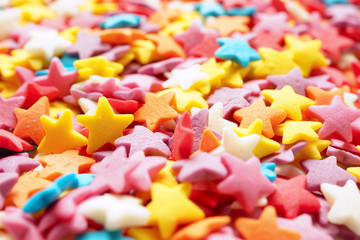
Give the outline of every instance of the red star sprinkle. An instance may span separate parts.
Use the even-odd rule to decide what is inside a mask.
[[[352,47],[354,45],[354,41],[352,39],[339,35],[338,30],[335,28],[326,28],[328,29],[321,30],[315,29],[317,30],[311,30],[310,33],[313,37],[321,40],[322,42],[322,49],[334,59],[337,60],[340,58],[342,50]]]
[[[193,139],[194,134],[192,128],[190,116],[188,112],[184,112],[184,113],[179,120],[178,124],[177,125],[173,136],[173,140],[171,148],[171,156],[173,160],[185,159],[189,158],[190,155],[192,151]]]
[[[0,148],[3,148],[9,150],[18,152],[26,150],[32,150],[33,148],[33,146],[20,138],[9,132],[3,129],[0,129]]]
[[[320,204],[318,199],[310,192],[306,188],[306,184],[307,180],[305,175],[300,175],[288,180],[281,178],[277,178],[274,183],[276,184],[276,188],[275,192],[268,197],[268,204],[273,206],[276,208],[277,212],[283,214],[287,218],[293,218],[297,217],[300,213],[315,213],[319,212],[320,208]]]

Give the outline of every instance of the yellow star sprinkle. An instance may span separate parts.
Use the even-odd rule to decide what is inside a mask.
[[[74,26],[75,27],[68,28],[59,33],[59,36],[64,38],[74,43],[75,41],[76,43],[76,37],[77,33],[82,29],[80,27]]]
[[[7,80],[14,76],[15,72],[15,66],[11,61],[11,57],[8,55],[4,54],[0,54],[0,74],[3,80]]]
[[[306,141],[315,140],[320,136],[314,131],[318,129],[322,126],[322,122],[310,121],[291,121],[289,120],[282,124],[278,125],[275,129],[275,134],[279,136],[283,136],[282,143],[285,144],[291,144],[297,142],[297,141],[306,140]]]
[[[205,78],[195,83],[191,88],[192,89],[197,90],[206,95],[206,94],[210,93],[211,89],[214,88],[219,88],[221,83],[221,79],[225,76],[226,72],[225,68],[220,67],[216,61],[215,58],[210,58],[208,61],[202,64],[201,72],[203,72],[208,73],[208,77]],[[231,66],[229,65],[228,64],[227,68]]]
[[[16,66],[22,66],[27,68],[31,68],[31,69],[36,71],[42,69],[43,65],[43,61],[39,58],[30,53],[23,49],[17,49],[12,51],[11,50],[12,59],[11,57],[11,62]]]
[[[57,118],[59,112],[63,112],[68,109],[70,110],[72,114],[76,116],[81,113],[81,111],[80,109],[75,107],[75,106],[70,104],[63,101],[61,101],[55,100],[57,101],[52,101],[50,107],[50,116],[54,118]]]
[[[15,84],[11,82],[0,81],[0,92],[2,97],[6,99],[10,97],[16,93],[16,91],[18,88],[19,87],[18,84]]]
[[[204,212],[188,198],[191,192],[192,187],[190,183],[183,183],[176,186],[172,188],[166,186],[158,183],[153,183],[151,190],[151,194],[152,200],[146,207],[151,213],[149,223],[153,225],[158,225],[160,234],[163,239],[168,239],[176,230],[178,225],[190,223],[201,219],[205,217]]]
[[[72,125],[72,115],[70,110],[65,110],[58,120],[55,120],[47,116],[43,115],[40,119],[45,132],[45,136],[38,146],[37,151],[40,153],[52,153],[56,154],[61,153],[67,150],[72,149],[83,146],[87,144],[87,140],[84,136],[77,132],[73,130]]]
[[[147,240],[157,240],[161,239],[158,229],[154,227],[155,228],[143,228],[139,227],[137,228],[129,228],[127,232],[127,235],[132,238],[136,239]]]
[[[16,77],[15,67],[20,66],[33,69],[34,70],[39,70],[43,67],[43,63],[42,60],[36,57],[32,54],[22,49],[17,49],[12,51],[11,52],[11,56],[4,54],[0,54],[0,75],[2,75],[3,80],[8,81],[12,81],[17,78]]]
[[[164,167],[152,180],[153,183],[160,183],[166,186],[170,187],[174,187],[179,184],[178,183],[174,176],[173,170],[172,170],[171,166],[174,162],[175,161],[168,160],[165,166]]]
[[[169,89],[159,92],[159,96],[165,94],[170,91],[174,91],[175,92],[174,101],[174,108],[181,114],[186,111],[190,112],[190,111],[193,107],[202,108],[208,108],[208,105],[206,101],[202,96],[204,96],[199,92],[194,90],[190,90],[186,91],[179,87],[171,87],[173,88]]]
[[[135,59],[135,54],[132,52],[129,51],[127,52],[122,56],[121,57],[121,58],[116,61],[124,66],[126,66],[130,63]]]
[[[322,43],[320,40],[316,39],[317,40],[304,41],[300,40],[300,39],[290,35],[285,37],[285,44],[290,50],[294,54],[293,57],[294,62],[299,66],[302,72],[303,76],[307,77],[313,68],[320,68],[328,65],[328,63],[321,51],[321,47]]]
[[[86,3],[80,6],[80,9],[84,11],[88,10],[92,11],[92,13],[96,14],[100,14],[108,12],[110,12],[118,10],[118,8],[116,4],[111,2],[97,3],[100,1],[94,0],[86,0]]]
[[[22,13],[23,20],[26,21],[38,23],[39,22],[44,18],[55,18],[55,13],[49,8],[42,4],[38,3],[28,3],[20,6],[19,7]]]
[[[199,19],[200,21],[201,17],[201,14],[197,11],[188,11],[190,12],[185,12],[179,16],[176,20],[188,22],[190,26],[190,24],[196,19]]]
[[[46,1],[42,0],[10,0],[11,5],[13,6],[17,6],[29,3],[43,3]]]
[[[184,31],[189,27],[189,23],[185,21],[179,20],[180,21],[176,21],[168,23],[160,32],[160,34],[166,34],[171,36],[177,34],[178,34]]]
[[[166,164],[163,168],[152,180],[153,183],[159,183],[164,185],[168,187],[174,187],[178,185],[178,183],[174,176],[175,175],[171,167],[171,166],[174,162],[175,161],[168,160]],[[147,202],[151,199],[150,192],[151,191],[145,192],[143,192],[137,191],[135,195],[136,197],[141,198],[143,202]]]
[[[221,81],[221,86],[224,86],[232,88],[238,88],[242,86],[243,85],[243,81],[242,76],[246,75],[250,68],[248,67],[243,67],[234,62],[228,60],[218,64],[220,67],[226,71],[224,76]]]
[[[270,102],[272,107],[284,110],[287,114],[287,117],[293,120],[298,121],[302,121],[302,115],[301,111],[306,109],[310,106],[315,102],[308,98],[301,95],[295,93],[292,87],[287,85],[280,90],[263,90],[262,95]]]
[[[315,140],[308,141],[306,146],[299,152],[295,155],[295,163],[297,163],[302,160],[307,159],[322,159],[321,152],[328,147],[331,143],[331,141],[327,140],[317,139]]]
[[[159,56],[156,53],[156,47],[154,43],[152,41],[148,40],[143,40],[139,39],[141,40],[136,40],[131,44],[131,48],[129,52],[133,53],[135,56],[135,60],[142,64],[147,64],[154,61],[159,60]]]
[[[121,73],[123,69],[123,65],[118,63],[108,61],[105,57],[101,57],[99,56],[97,57],[93,57],[74,61],[74,66],[78,69],[78,73],[81,80],[85,80],[90,78],[90,76],[95,75],[101,76],[104,77],[114,77]]]
[[[196,11],[192,11],[190,12],[184,13],[180,16],[174,21],[167,24],[166,25],[160,32],[160,34],[164,34],[169,35],[171,36],[182,32],[189,28],[190,24],[197,18],[199,18],[202,16]]]
[[[252,134],[256,134],[260,136],[260,140],[258,144],[256,146],[253,151],[253,153],[257,158],[261,158],[277,151],[281,148],[280,144],[262,135],[261,136],[263,124],[261,119],[257,119],[247,128],[233,127],[234,132],[240,137],[242,137],[247,136]]]
[[[81,115],[77,116],[77,121],[82,124],[89,129],[89,135],[88,140],[87,153],[91,154],[92,153],[107,143],[115,144],[114,143],[115,140],[123,135],[123,130],[127,127],[133,122],[134,118],[132,114],[114,114],[114,113],[109,103],[105,97],[100,97],[97,106],[95,115]]]
[[[360,167],[350,167],[346,169],[346,170],[358,179],[358,183],[360,180]]]
[[[253,73],[256,77],[264,77],[268,75],[281,75],[286,74],[292,69],[298,65],[293,61],[294,54],[290,51],[285,51],[279,52],[270,48],[262,47],[258,49],[258,51],[262,58],[255,66]]]

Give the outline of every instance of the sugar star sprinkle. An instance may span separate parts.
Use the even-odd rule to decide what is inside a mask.
[[[77,117],[77,121],[82,124],[89,129],[89,132],[87,152],[91,153],[95,151],[105,144],[108,143],[114,144],[115,140],[123,135],[124,130],[134,119],[133,115],[129,114],[115,114],[112,109],[106,98],[100,97],[97,105],[95,114],[91,115],[80,115]]]
[[[215,53],[216,56],[223,59],[231,60],[242,66],[246,67],[248,66],[250,61],[254,61],[259,60],[261,59],[260,55],[253,49],[252,49],[246,41],[240,39],[218,38],[217,40],[218,42],[221,46]],[[235,53],[234,49],[236,49]]]
[[[150,211],[141,205],[141,200],[131,196],[127,195],[122,196],[118,196],[111,194],[104,194],[106,195],[91,198],[88,200],[83,202],[79,207],[79,211],[86,217],[104,225],[105,229],[112,231],[120,228],[141,226],[147,224],[150,216]]]
[[[46,153],[60,153],[64,151],[76,147],[86,146],[88,142],[86,138],[82,135],[73,130],[72,123],[72,116],[70,110],[66,110],[60,117],[57,121],[47,116],[43,115],[40,119],[45,132],[45,136],[40,143],[37,149],[39,152]]]
[[[42,32],[38,31],[34,31],[29,34],[33,37],[25,44],[24,49],[27,51],[37,56],[42,57],[49,61],[53,57],[60,54],[64,53],[67,48],[71,46],[71,42],[68,40],[58,35],[58,32],[54,30],[49,30]]]
[[[324,195],[326,200],[328,201],[331,207],[328,216],[328,220],[332,223],[337,224],[341,224],[346,226],[353,231],[358,235],[360,234],[359,224],[360,218],[355,214],[354,209],[358,209],[360,207],[359,202],[360,194],[355,182],[351,180],[348,180],[345,185],[346,186],[341,187],[334,185],[326,183],[321,184],[321,191]]]

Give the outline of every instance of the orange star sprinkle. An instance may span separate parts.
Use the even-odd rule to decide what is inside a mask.
[[[84,173],[89,171],[92,164],[96,162],[94,159],[84,156],[80,156],[78,150],[68,150],[60,154],[52,154],[43,156],[39,158],[39,162],[40,161],[44,168],[40,173],[38,177],[46,179],[51,181],[63,175],[70,173]]]
[[[157,45],[156,52],[161,56],[165,58],[179,57],[184,58],[185,58],[185,54],[181,46],[171,37],[167,35],[163,34],[150,34],[146,37]]]
[[[146,122],[146,126],[152,131],[156,130],[163,122],[177,118],[178,114],[170,105],[172,104],[175,94],[172,90],[162,95],[158,96],[152,93],[147,93],[145,96],[145,104],[138,110],[134,114],[134,121],[141,122]]]
[[[344,93],[349,92],[350,92],[350,87],[347,85],[345,85],[340,88],[338,88],[335,90],[330,91],[326,91],[316,87],[311,86],[307,87],[306,92],[308,97],[313,100],[315,101],[315,105],[330,105],[331,102],[334,97],[334,96],[339,95],[343,100]]]
[[[14,113],[18,121],[13,133],[17,136],[24,139],[31,138],[38,146],[45,135],[45,132],[41,123],[40,117],[43,115],[49,115],[49,111],[50,105],[49,101],[47,97],[42,97],[27,110],[19,108],[14,109]]]
[[[0,44],[0,54],[8,54],[10,50],[10,48],[4,44]]]
[[[244,33],[249,31],[249,27],[246,25],[248,25],[250,21],[249,17],[241,16],[220,16],[214,21],[206,25],[206,28],[209,28],[218,30],[221,36],[228,36],[232,33],[237,31],[240,32]]]
[[[238,230],[243,236],[247,240],[265,240],[269,239],[284,240],[300,240],[301,236],[299,233],[292,231],[280,228],[277,226],[276,217],[276,209],[272,206],[267,206],[263,211],[259,219],[257,220],[249,218],[243,218],[241,217],[236,220],[235,226]]]
[[[109,29],[102,31],[100,35],[102,42],[112,44],[129,44],[136,40],[143,39],[145,39],[145,33],[142,32],[136,29],[126,28],[120,28],[116,29]]]
[[[204,239],[212,232],[217,230],[226,225],[230,223],[231,219],[229,216],[216,216],[212,217],[209,217],[199,221],[191,224],[183,228],[174,234],[170,239],[171,240],[193,240]]]
[[[263,123],[263,127],[262,132],[266,137],[271,138],[274,136],[273,128],[280,123],[286,118],[286,112],[282,110],[277,108],[267,107],[263,99],[259,98],[253,103],[248,107],[235,111],[233,116],[235,120],[239,122],[241,128],[246,128],[250,126],[252,122],[253,122],[257,119],[261,119]]]
[[[221,145],[221,143],[220,141],[212,131],[208,128],[203,131],[202,136],[200,142],[200,148],[199,148],[201,152],[210,152],[216,148]]]
[[[45,188],[51,184],[53,182],[38,177],[39,173],[40,172],[34,171],[32,172],[28,172],[20,176],[18,181],[7,196],[5,200],[5,206],[15,206],[19,208],[23,208],[22,207],[30,196],[39,191]]]
[[[158,11],[154,13],[148,18],[148,22],[156,24],[161,28],[163,27],[170,22],[174,20],[182,14],[182,11],[179,9],[166,9],[159,11]]]

